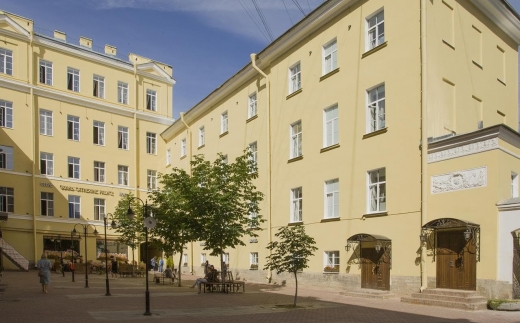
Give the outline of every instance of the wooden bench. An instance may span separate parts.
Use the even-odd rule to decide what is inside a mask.
[[[210,292],[224,292],[228,293],[229,291],[229,285],[226,281],[226,283],[221,282],[219,278],[219,274],[217,270],[213,270],[212,273],[211,278],[206,282],[201,282],[201,285],[204,291],[205,294],[207,289],[209,293]]]
[[[240,287],[242,287],[242,292],[245,292],[245,282],[236,280],[234,280],[233,275],[231,271],[228,271],[227,274],[227,278],[226,283],[232,292],[238,292],[240,291]]]
[[[155,273],[154,276],[154,281],[158,284],[160,283],[165,284],[166,280],[170,284],[174,283],[174,282],[177,277],[176,278],[176,273],[177,269],[174,269],[172,272],[172,277],[166,277],[165,273],[164,272],[160,273]]]

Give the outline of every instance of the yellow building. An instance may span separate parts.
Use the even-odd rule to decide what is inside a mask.
[[[171,66],[134,54],[124,58],[117,53],[116,47],[108,45],[98,50],[91,39],[82,37],[71,42],[63,32],[57,31],[53,33],[35,29],[33,21],[0,10],[0,210],[4,220],[9,219],[1,225],[3,239],[0,239],[4,252],[16,261],[3,261],[7,269],[16,266],[26,270],[46,250],[68,250],[74,244],[74,250],[89,260],[96,259],[103,248],[103,216],[113,211],[121,196],[128,193],[145,198],[148,190],[157,187],[157,175],[169,162],[168,152],[159,134],[172,124],[172,88],[175,83]],[[121,253],[132,260],[126,246],[116,244],[114,232],[108,227],[109,251]],[[78,231],[79,235],[70,235],[74,228]],[[93,234],[95,230],[101,234],[97,237]]]
[[[467,0],[419,1],[391,0],[328,0],[252,58],[250,62],[177,120],[161,134],[172,153],[172,166],[188,169],[192,155],[201,154],[212,160],[221,152],[232,160],[248,147],[254,152],[260,170],[256,185],[265,195],[260,214],[266,219],[258,239],[244,238],[247,246],[226,251],[225,258],[231,270],[242,279],[279,282],[286,277],[262,270],[268,251],[265,247],[280,227],[301,224],[317,242],[318,250],[299,280],[302,284],[334,286],[347,290],[363,288],[389,290],[397,294],[406,294],[433,287],[478,291],[488,297],[512,297],[513,251],[519,243],[510,233],[520,228],[520,218],[501,214],[518,194],[518,175],[520,171],[520,136],[516,130],[518,118],[518,45],[520,41],[520,16],[504,1]],[[184,255],[184,271],[202,273],[201,263],[210,258],[202,242],[192,244]],[[500,244],[510,245],[510,252],[499,257]]]

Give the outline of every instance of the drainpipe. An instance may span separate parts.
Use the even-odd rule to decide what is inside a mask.
[[[34,25],[30,33],[30,39],[28,51],[28,64],[29,68],[28,75],[28,81],[31,86],[30,89],[30,103],[33,116],[31,122],[31,126],[33,130],[33,150],[32,185],[33,207],[33,230],[34,258],[35,268],[39,257],[38,258],[37,230],[36,214],[38,213],[37,203],[35,201],[35,197],[37,196],[36,181],[35,175],[38,169],[39,163],[39,133],[37,129],[38,112],[35,108],[34,87],[34,70],[33,65],[34,47],[33,43],[34,39]]]
[[[267,122],[266,128],[267,142],[268,143],[266,151],[267,153],[267,195],[266,193],[267,200],[267,214],[268,224],[267,228],[268,232],[268,243],[272,242],[272,237],[271,228],[272,224],[271,219],[271,159],[271,147],[270,124],[270,86],[269,77],[261,70],[257,67],[256,62],[256,53],[250,54],[252,67],[262,75],[266,80],[266,102],[267,114],[266,118]],[[266,278],[269,284],[271,283],[272,277],[272,272],[270,269]],[[268,252],[271,254],[271,251]]]
[[[426,31],[427,25],[426,21],[427,17],[426,7],[427,3],[426,0],[421,0],[421,16],[420,20],[421,54],[421,227],[425,225],[427,221],[427,207],[428,191],[427,156],[428,150],[427,127],[427,79],[426,75],[427,71],[427,35]],[[421,242],[421,283],[420,292],[423,292],[427,287],[426,249],[426,242]]]
[[[187,134],[187,139],[189,142],[189,154],[188,156],[190,164],[190,177],[192,173],[191,159],[192,161],[192,145],[191,134],[189,129],[189,125],[185,122],[184,117],[184,112],[180,112],[180,116],[181,122],[185,125]],[[190,266],[192,275],[194,274],[193,257],[193,241],[191,241],[190,244],[190,260],[191,264]],[[179,263],[179,267],[180,269],[180,265]]]

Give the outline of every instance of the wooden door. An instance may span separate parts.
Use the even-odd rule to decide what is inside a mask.
[[[514,239],[513,240],[513,263],[512,261],[513,269],[513,281],[512,285],[513,289],[512,293],[514,299],[520,299],[520,247],[519,242],[516,237],[517,237],[517,235],[513,235]]]
[[[361,288],[384,290],[390,290],[390,258],[387,253],[383,254],[383,249],[379,253],[373,248],[361,248]]]
[[[476,256],[475,247],[472,240],[467,242],[464,238],[464,230],[459,231],[443,231],[437,232],[436,264],[436,287],[440,288],[470,290],[476,290]]]

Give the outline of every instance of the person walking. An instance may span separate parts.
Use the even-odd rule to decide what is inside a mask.
[[[155,271],[156,263],[156,257],[154,256],[151,260],[151,267],[152,271]]]
[[[38,271],[39,269],[38,275],[40,279],[40,283],[42,286],[42,291],[43,293],[47,293],[47,287],[50,283],[50,273],[52,266],[50,262],[47,258],[47,257],[46,253],[43,253],[40,260],[38,261],[37,265]]]
[[[112,279],[117,279],[118,267],[118,263],[117,259],[113,256],[111,256],[111,275]]]
[[[161,272],[162,274],[164,266],[164,262],[163,258],[160,258],[159,261],[159,272]]]

